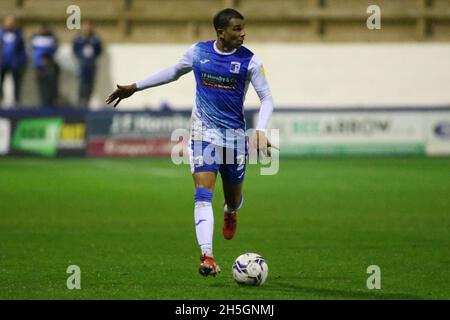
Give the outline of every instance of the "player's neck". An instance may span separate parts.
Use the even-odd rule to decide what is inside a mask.
[[[219,39],[217,39],[216,42],[216,46],[218,50],[224,53],[229,53],[236,49],[235,48],[231,47],[230,47],[225,44]]]

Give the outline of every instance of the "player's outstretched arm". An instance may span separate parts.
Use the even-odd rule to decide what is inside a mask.
[[[129,97],[134,94],[137,90],[136,82],[132,84],[128,85],[117,85],[117,89],[108,96],[108,98],[104,101],[108,104],[112,103],[115,101],[114,107],[115,107],[119,104],[122,99],[125,99]]]
[[[178,80],[181,76],[191,71],[195,46],[193,44],[175,65],[163,69],[158,72],[152,74],[146,78],[129,85],[117,85],[117,89],[105,100],[107,104],[109,104],[115,101],[114,108],[119,104],[121,100],[129,97],[135,93],[135,92],[162,85]]]

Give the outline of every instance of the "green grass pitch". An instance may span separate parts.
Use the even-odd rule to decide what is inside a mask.
[[[225,240],[221,234],[223,197],[220,179],[214,194],[215,225],[214,252],[223,273],[214,278],[203,278],[198,274],[199,250],[196,241],[193,217],[193,184],[188,165],[175,166],[167,159],[31,159],[9,158],[0,159],[0,299],[450,299],[450,158],[339,158],[281,159],[279,174],[272,176],[261,176],[257,165],[249,165],[244,186],[244,205],[239,213],[237,234],[232,241]],[[266,258],[270,270],[267,282],[261,287],[240,287],[232,280],[231,267],[234,258],[245,252],[257,252]],[[81,290],[69,290],[66,286],[68,265],[78,265],[81,269]],[[378,265],[381,270],[381,290],[369,290],[366,285],[369,265]]]

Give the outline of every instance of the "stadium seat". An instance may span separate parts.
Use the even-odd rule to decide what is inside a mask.
[[[15,11],[16,7],[16,1],[14,0],[3,0],[1,1],[0,2],[0,12],[3,14],[13,13]]]
[[[223,8],[224,1],[220,0],[210,0],[205,6],[205,1],[199,0],[190,0],[181,2],[176,0],[159,1],[155,0],[135,0],[131,2],[130,14],[134,20],[160,20],[169,21],[173,20],[177,21],[188,21],[193,19],[198,20],[208,20],[219,10]]]

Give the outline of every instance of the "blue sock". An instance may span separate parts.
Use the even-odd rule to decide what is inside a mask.
[[[212,202],[212,198],[213,194],[209,189],[203,188],[196,188],[194,200],[196,202]]]

